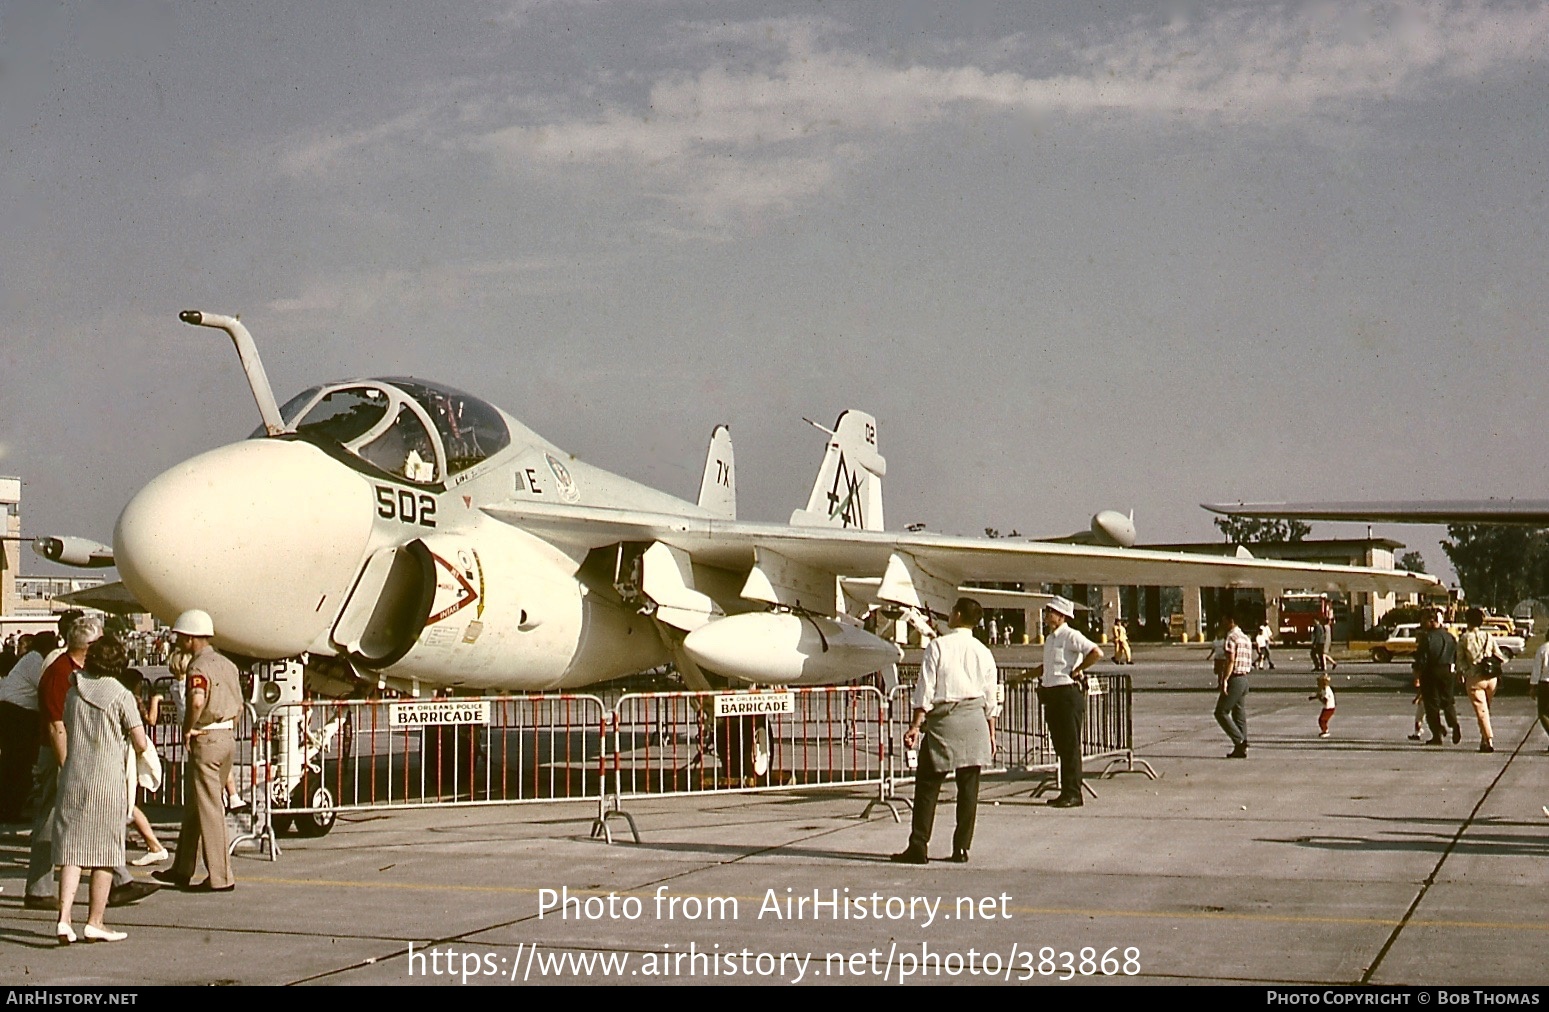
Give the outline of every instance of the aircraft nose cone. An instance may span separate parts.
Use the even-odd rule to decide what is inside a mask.
[[[307,650],[330,627],[365,556],[371,534],[373,510],[369,484],[351,470],[304,442],[256,439],[215,449],[190,459],[155,478],[130,500],[117,521],[114,538],[116,564],[125,585],[159,618],[169,621],[185,610],[198,607],[213,615],[218,646],[255,657],[285,657]]]

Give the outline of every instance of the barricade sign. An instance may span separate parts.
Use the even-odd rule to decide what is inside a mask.
[[[772,693],[741,693],[717,695],[715,699],[714,715],[717,719],[731,717],[762,715],[793,715],[795,711],[795,696],[789,692]]]
[[[397,728],[431,725],[454,725],[469,724],[488,725],[490,721],[490,708],[487,700],[456,701],[451,699],[420,702],[394,702],[389,705],[390,726]]]

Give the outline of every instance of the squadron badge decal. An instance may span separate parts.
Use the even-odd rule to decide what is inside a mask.
[[[567,502],[572,503],[578,502],[580,498],[580,492],[573,478],[566,467],[556,458],[550,454],[545,454],[545,458],[558,483],[561,497]]]

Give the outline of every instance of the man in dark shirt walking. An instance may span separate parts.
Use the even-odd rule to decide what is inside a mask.
[[[1433,608],[1426,611],[1422,627],[1416,638],[1416,651],[1413,669],[1419,679],[1420,691],[1431,736],[1424,744],[1443,745],[1441,717],[1445,717],[1454,744],[1461,741],[1461,733],[1454,706],[1454,668],[1458,642],[1441,624],[1439,611]]]

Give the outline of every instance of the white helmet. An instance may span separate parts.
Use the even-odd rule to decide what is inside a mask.
[[[207,612],[197,609],[192,609],[181,613],[173,625],[172,632],[195,637],[208,638],[213,637],[214,633],[213,620]]]

